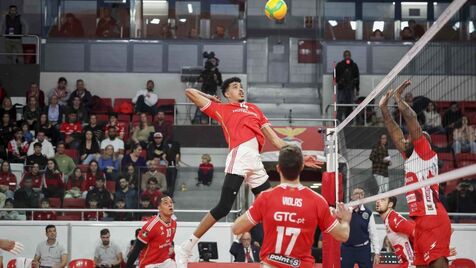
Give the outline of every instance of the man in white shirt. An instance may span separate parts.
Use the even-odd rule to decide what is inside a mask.
[[[53,157],[55,156],[55,152],[52,144],[46,138],[44,131],[40,130],[38,130],[35,140],[31,142],[27,153],[28,156],[34,154],[34,145],[37,141],[38,142],[42,144],[41,154],[45,155],[48,159]]]
[[[157,103],[158,99],[158,95],[153,92],[153,90],[155,86],[153,81],[152,80],[148,80],[147,82],[146,89],[142,89],[138,91],[132,101],[135,105],[135,112],[138,113],[146,113],[150,114],[154,116],[157,114],[158,110]]]
[[[119,247],[115,244],[110,241],[110,233],[108,229],[102,229],[100,232],[101,244],[96,247],[95,252],[94,260],[96,264],[96,267],[107,268],[119,267],[119,265],[123,262],[122,253]]]
[[[122,158],[124,154],[124,143],[121,139],[117,137],[117,130],[115,126],[109,126],[108,131],[108,135],[109,137],[101,141],[100,147],[101,151],[102,154],[104,150],[108,145],[112,145],[114,149],[114,153],[115,153],[117,158],[122,159]]]
[[[249,263],[256,262],[260,262],[259,253],[260,255],[260,248],[253,244],[252,243],[251,233],[245,231],[238,241],[238,237],[235,239],[229,251],[234,257],[234,262],[245,262]]]
[[[56,227],[53,225],[47,225],[46,228],[46,232],[47,240],[39,243],[36,249],[36,252],[32,264],[32,268],[64,268],[67,264],[68,254],[64,247],[56,240],[57,233],[56,232]]]

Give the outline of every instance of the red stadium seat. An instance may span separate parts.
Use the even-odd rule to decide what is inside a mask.
[[[450,101],[437,101],[435,102],[437,111],[440,112],[444,111],[450,107],[452,102]]]
[[[10,259],[7,264],[7,268],[16,268],[16,259]]]
[[[132,124],[135,124],[140,122],[140,115],[133,115],[132,118]],[[151,115],[147,115],[148,121],[150,123],[152,123],[152,119],[153,119]]]
[[[476,112],[472,111],[474,112],[465,112],[465,114],[468,118],[470,126],[471,125],[476,125]]]
[[[129,123],[131,120],[131,115],[129,114],[118,114],[118,121],[122,122],[126,124],[130,124]]]
[[[59,198],[55,198],[51,197],[53,198],[48,198],[48,199],[50,203],[50,207],[53,208],[61,208],[61,199]]]
[[[114,101],[114,112],[121,113],[119,114],[129,115],[133,113],[125,113],[121,112],[120,105],[123,103],[128,103],[134,107],[134,105],[131,98],[115,98]]]
[[[447,136],[444,134],[432,134],[431,137],[431,143],[435,146],[441,148],[446,148],[448,147],[448,143]]]
[[[95,264],[94,260],[88,259],[77,259],[70,261],[68,265],[68,268],[95,268]]]
[[[464,113],[472,112],[476,112],[476,101],[464,101],[466,102],[462,102],[462,109]]]
[[[63,208],[85,208],[85,200],[81,198],[65,198],[63,202]]]
[[[157,101],[157,105],[159,109],[159,111],[163,111],[168,114],[173,114],[175,103],[175,99],[160,99]]]
[[[114,181],[106,181],[106,188],[109,192],[114,193],[115,193],[116,187],[116,182]]]
[[[468,153],[459,153],[461,154],[456,154],[456,160],[457,162],[464,161],[469,161],[476,162],[476,154]]]
[[[472,161],[465,160],[461,161],[457,161],[457,164],[458,168],[459,168],[472,165],[475,164],[476,164],[476,161]]]
[[[76,165],[77,164],[79,163],[79,152],[75,149],[65,149],[65,154],[72,158]]]
[[[108,122],[109,118],[110,117],[106,114],[96,114],[97,119],[98,123],[104,123]]]
[[[455,169],[454,161],[450,160],[452,161],[442,161],[444,162],[443,166],[439,171],[440,175],[442,173],[448,172],[454,169]]]
[[[453,153],[438,153],[438,159],[448,161],[454,161],[454,158]]]
[[[451,268],[476,268],[476,264],[471,259],[459,258],[454,260],[453,260],[450,265]]]

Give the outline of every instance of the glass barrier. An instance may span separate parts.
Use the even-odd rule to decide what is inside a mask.
[[[177,38],[182,39],[198,39],[200,36],[200,24],[201,4],[198,0],[194,2],[176,2],[176,17],[177,15],[176,24],[176,32]]]
[[[210,12],[211,16],[211,39],[239,39],[239,26],[240,8],[238,4],[211,4],[211,8]]]

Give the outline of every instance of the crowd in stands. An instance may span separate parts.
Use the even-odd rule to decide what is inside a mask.
[[[68,88],[68,81],[61,76],[56,87],[45,93],[37,83],[32,83],[26,94],[27,103],[23,108],[23,117],[17,118],[16,108],[9,97],[4,95],[1,102],[0,147],[1,168],[0,177],[0,207],[27,208],[69,207],[80,208],[97,208],[156,209],[158,200],[165,192],[173,197],[180,158],[180,144],[173,140],[173,126],[167,111],[158,106],[158,96],[154,91],[154,82],[150,80],[146,82],[146,89],[138,91],[135,97],[124,102],[128,105],[118,105],[115,113],[111,111],[112,107],[105,113],[96,111],[94,105],[102,100],[85,87],[85,82],[79,78],[76,82],[76,89],[72,91]],[[82,214],[83,219],[113,219],[132,220],[139,219],[151,213],[100,213],[92,212]],[[0,213],[0,219],[19,219],[28,218],[53,220],[60,216],[53,212],[18,213],[14,211]],[[11,163],[24,169],[20,179],[11,171]],[[211,180],[207,179],[204,184]]]

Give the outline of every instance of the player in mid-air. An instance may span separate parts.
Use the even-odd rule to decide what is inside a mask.
[[[397,197],[390,197],[388,198],[384,198],[376,201],[376,210],[379,214],[386,227],[387,238],[388,238],[400,262],[400,267],[405,268],[413,267],[414,256],[412,246],[409,240],[413,237],[413,233],[415,229],[415,223],[405,218],[400,214],[394,210],[397,203]]]
[[[430,179],[438,174],[438,158],[436,153],[431,149],[429,133],[423,132],[418,122],[416,113],[401,97],[402,93],[411,83],[408,79],[394,90],[391,90],[384,95],[380,101],[379,105],[384,119],[385,125],[394,144],[405,160],[404,164],[405,176],[405,185],[411,184]],[[418,267],[444,268],[448,267],[447,257],[451,256],[450,252],[451,223],[446,210],[439,199],[439,184],[434,184],[414,191],[407,192],[406,196],[410,217],[415,221],[414,244],[414,264]],[[406,140],[401,129],[391,116],[388,107],[388,101],[393,96],[406,123],[409,133],[409,139]]]
[[[159,213],[155,216],[150,218],[140,231],[134,244],[132,250],[129,254],[126,267],[130,268],[134,267],[134,263],[139,255],[139,268],[151,267],[158,268],[176,268],[176,263],[169,256],[169,249],[173,246],[173,241],[176,231],[176,221],[172,218],[174,211],[173,199],[169,196],[165,195],[161,199],[158,207]]]
[[[264,229],[264,237],[260,255],[261,260],[264,267],[271,267],[284,268],[295,267],[308,268],[313,267],[315,261],[311,254],[311,249],[317,225],[323,232],[330,233],[336,240],[346,242],[350,233],[350,223],[352,216],[352,212],[340,202],[332,216],[328,203],[323,197],[307,187],[300,184],[299,176],[304,166],[302,152],[296,145],[288,145],[280,149],[278,164],[276,168],[280,176],[280,184],[272,189],[262,192],[255,201],[248,211],[237,219],[232,227],[232,231],[236,235],[242,234],[262,221]]]
[[[177,267],[187,267],[188,261],[192,254],[192,249],[201,237],[219,220],[227,215],[231,209],[241,186],[244,181],[248,184],[256,196],[261,192],[269,188],[268,176],[261,161],[260,152],[264,144],[265,136],[276,148],[281,148],[287,144],[274,132],[265,116],[257,106],[251,103],[245,102],[245,92],[238,77],[232,77],[223,82],[222,89],[223,96],[227,98],[228,103],[221,103],[217,96],[212,96],[195,89],[190,88],[186,90],[186,96],[206,114],[213,119],[219,122],[222,127],[225,138],[229,146],[230,151],[226,159],[225,178],[222,188],[219,202],[202,220],[191,237],[183,243],[175,248]],[[314,157],[306,156],[306,166],[318,168],[320,163]]]

